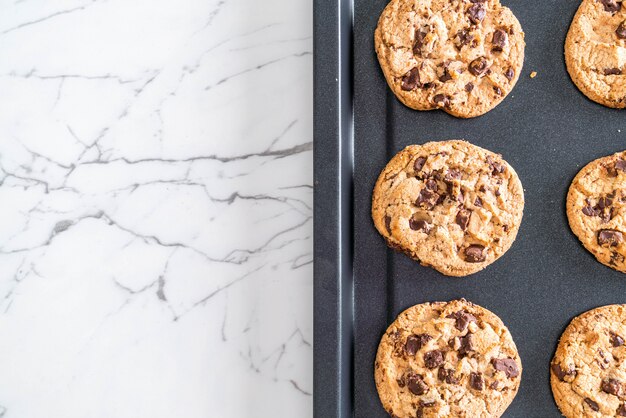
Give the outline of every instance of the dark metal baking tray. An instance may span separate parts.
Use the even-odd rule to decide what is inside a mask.
[[[480,118],[459,120],[440,111],[417,112],[403,106],[388,89],[375,56],[373,34],[379,16],[388,0],[316,0],[314,6],[314,83],[315,233],[314,412],[318,418],[382,418],[387,416],[378,399],[373,378],[373,365],[379,339],[390,322],[405,308],[425,301],[444,301],[463,297],[495,312],[509,328],[517,344],[525,368],[520,391],[504,417],[560,417],[550,391],[548,367],[561,332],[574,316],[596,306],[626,302],[626,276],[601,265],[581,246],[568,227],[565,211],[565,197],[571,180],[583,165],[594,159],[626,148],[626,121],[624,111],[608,109],[586,99],[571,82],[564,65],[563,44],[570,22],[579,4],[578,0],[501,0],[516,14],[526,33],[526,58],[523,72],[515,89],[498,107]],[[502,155],[515,168],[525,188],[526,205],[521,229],[511,249],[499,260],[480,273],[462,279],[446,277],[387,248],[373,226],[370,216],[372,188],[378,175],[389,159],[406,145],[461,137]],[[533,80],[528,76],[532,70],[539,74]]]

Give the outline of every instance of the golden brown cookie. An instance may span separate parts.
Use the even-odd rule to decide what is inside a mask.
[[[403,312],[389,327],[382,338],[378,349],[375,366],[375,379],[378,392],[384,408],[392,417],[403,418],[453,417],[484,418],[500,417],[515,397],[521,380],[522,366],[516,347],[511,335],[500,319],[490,311],[464,300],[458,300],[447,303],[439,302],[416,305]]]
[[[566,203],[567,213],[570,227],[586,248],[602,263],[621,272],[626,272],[626,243],[624,239],[626,232],[626,150],[616,154],[598,159],[585,166],[574,179],[569,190]]]
[[[562,335],[551,366],[551,384],[554,397],[561,412],[569,418],[595,417],[622,417],[626,415],[626,347],[623,340],[626,335],[626,314],[625,305],[610,305],[597,308],[584,313],[573,320]]]
[[[496,260],[508,250],[515,239],[522,219],[524,198],[521,182],[512,167],[498,155],[464,141],[453,140],[409,146],[399,153],[390,161],[380,175],[373,192],[372,216],[376,227],[390,247],[400,250],[416,260],[449,276],[465,276],[481,270]]]
[[[626,9],[621,0],[583,0],[571,24],[565,43],[565,55],[568,72],[576,85],[587,97],[596,102],[614,108],[626,108]]]
[[[522,28],[510,9],[502,6],[498,0],[391,0],[381,15],[375,33],[375,47],[382,70],[392,91],[406,106],[418,110],[441,109],[457,117],[468,118],[482,115],[495,107],[510,93],[517,81],[523,66],[525,42]]]

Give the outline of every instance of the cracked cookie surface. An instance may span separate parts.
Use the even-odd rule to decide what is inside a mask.
[[[626,7],[621,0],[583,0],[571,24],[565,43],[565,55],[568,72],[576,85],[587,97],[596,102],[612,108],[626,108]]]
[[[573,232],[580,240],[586,249],[592,253],[598,261],[612,268],[622,272],[626,272],[626,159],[626,150],[591,162],[582,169],[573,180],[568,193],[566,207],[569,224]]]
[[[449,276],[465,276],[481,270],[496,260],[508,250],[515,239],[522,219],[524,200],[522,185],[515,171],[501,156],[461,140],[452,140],[409,146],[396,155],[387,165],[380,175],[374,189],[372,201],[372,215],[375,226],[390,247],[402,251],[412,258]]]
[[[500,417],[515,397],[521,380],[522,366],[516,347],[511,335],[500,319],[492,312],[464,300],[457,300],[447,303],[439,302],[416,305],[401,313],[386,331],[382,338],[378,349],[375,366],[375,381],[382,404],[390,416],[398,418],[464,417],[468,418],[479,417],[483,418]]]
[[[375,47],[382,70],[391,89],[401,102],[411,108],[418,110],[441,109],[457,117],[469,118],[481,115],[494,108],[510,93],[517,81],[523,65],[525,43],[522,28],[510,9],[502,6],[498,0],[391,0],[381,15],[375,33]]]
[[[553,360],[550,367],[552,391],[557,404],[564,416],[573,418],[588,417],[621,417],[626,416],[626,349],[623,342],[626,335],[626,305],[609,305],[588,311],[575,318],[566,329],[561,337]]]

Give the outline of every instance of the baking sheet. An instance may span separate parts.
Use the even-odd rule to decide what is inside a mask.
[[[576,89],[566,71],[563,55],[564,39],[579,2],[570,0],[535,1],[503,0],[519,19],[526,34],[526,60],[519,82],[503,103],[482,117],[468,120],[457,119],[440,111],[418,112],[405,107],[389,91],[374,53],[373,32],[387,0],[369,0],[326,2],[315,3],[315,149],[316,190],[315,223],[315,290],[315,412],[317,417],[387,418],[378,398],[373,377],[375,352],[382,333],[399,312],[417,303],[449,300],[463,297],[496,313],[510,329],[519,350],[524,370],[520,391],[504,417],[560,417],[549,386],[549,364],[561,333],[573,317],[589,309],[612,303],[626,303],[626,276],[597,263],[570,231],[565,214],[565,199],[569,185],[580,168],[592,160],[626,148],[626,120],[624,111],[609,109],[590,101]],[[524,216],[516,242],[504,256],[483,271],[465,278],[449,278],[387,248],[370,219],[371,195],[377,176],[391,157],[407,145],[447,139],[462,139],[500,154],[515,168],[524,186],[526,202]],[[344,77],[329,80],[330,66]],[[528,76],[533,70],[539,74],[533,80]]]

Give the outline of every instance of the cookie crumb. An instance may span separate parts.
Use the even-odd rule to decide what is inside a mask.
[[[535,78],[537,76],[537,72],[536,71],[532,71],[530,74],[530,78]]]

